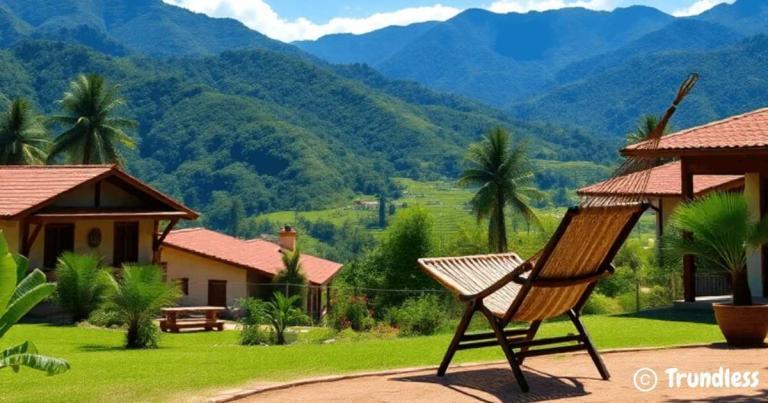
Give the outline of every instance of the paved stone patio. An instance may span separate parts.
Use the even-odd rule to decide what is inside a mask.
[[[603,353],[603,357],[612,375],[611,381],[602,381],[587,354],[579,354],[529,358],[523,367],[532,391],[527,394],[521,393],[508,367],[500,364],[477,366],[453,369],[443,378],[436,377],[433,369],[399,374],[376,375],[333,381],[319,382],[260,393],[247,397],[243,401],[264,402],[397,402],[410,401],[429,402],[433,401],[448,402],[479,401],[489,402],[566,400],[600,402],[633,401],[741,401],[768,400],[768,349],[730,349],[723,345],[654,350],[628,351]],[[758,371],[756,386],[719,388],[712,387],[690,388],[683,379],[682,387],[672,389],[668,383],[667,368],[677,368],[682,372],[717,372],[721,366],[733,372]],[[633,379],[635,372],[642,368],[649,368],[657,372],[658,382],[656,388],[649,392],[641,392],[634,386]],[[639,382],[649,381],[650,377],[639,377]]]

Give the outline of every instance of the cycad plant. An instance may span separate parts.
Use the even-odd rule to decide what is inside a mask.
[[[514,212],[519,214],[526,222],[539,224],[538,218],[529,204],[529,199],[540,196],[540,192],[533,187],[533,173],[528,160],[526,143],[520,143],[513,145],[509,133],[501,128],[495,128],[489,132],[483,141],[470,146],[466,159],[466,168],[458,181],[461,186],[478,188],[470,203],[479,221],[488,218],[488,237],[489,249],[494,252],[506,252],[508,244],[505,209],[508,205]]]
[[[74,322],[84,320],[105,301],[112,288],[108,270],[101,266],[100,258],[92,255],[83,255],[65,251],[58,259],[56,267],[56,277],[58,285],[57,294],[57,301],[60,306],[70,313]]]
[[[297,246],[294,251],[286,250],[282,250],[282,260],[284,268],[273,277],[273,283],[280,285],[284,285],[287,296],[299,296],[298,303],[301,299],[300,296],[304,290],[307,281],[301,265],[301,254],[300,250]]]
[[[10,103],[6,112],[0,116],[0,165],[31,165],[44,164],[47,157],[47,151],[51,143],[44,125],[40,117],[36,115],[28,101],[20,98],[15,100]]]
[[[277,345],[285,344],[285,332],[288,326],[307,323],[310,319],[301,310],[295,307],[300,298],[297,294],[288,298],[279,292],[275,292],[273,296],[273,300],[266,304],[266,309],[264,313],[274,330]]]
[[[52,294],[55,290],[55,285],[47,282],[44,274],[38,269],[28,274],[28,263],[26,259],[20,256],[14,257],[10,252],[4,234],[0,230],[0,340],[16,322],[34,307]],[[33,343],[27,341],[0,351],[0,369],[10,368],[16,372],[23,366],[43,371],[50,375],[66,372],[70,367],[66,361],[41,355]]]
[[[70,88],[59,102],[64,113],[51,117],[52,121],[61,125],[67,130],[56,138],[47,160],[52,161],[63,155],[67,156],[68,162],[78,164],[89,164],[122,163],[119,145],[133,150],[136,145],[134,140],[124,132],[139,126],[136,121],[114,115],[126,103],[118,94],[119,86],[108,86],[103,77],[98,75],[80,75],[70,83]]]
[[[127,325],[126,348],[157,348],[159,329],[152,321],[160,312],[163,307],[173,306],[181,295],[177,286],[163,281],[161,269],[153,265],[126,265],[123,269],[121,281],[111,277],[114,289],[110,302],[110,308],[117,312],[121,319]]]
[[[764,217],[758,222],[751,221],[747,201],[743,195],[731,193],[714,193],[705,197],[680,206],[671,217],[671,222],[677,233],[667,241],[667,245],[676,253],[682,255],[693,255],[712,266],[728,272],[732,277],[733,305],[752,305],[752,299],[747,277],[747,247],[756,247],[768,242],[768,217]],[[692,234],[692,237],[683,236],[685,232]]]

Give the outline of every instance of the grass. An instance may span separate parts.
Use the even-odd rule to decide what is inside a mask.
[[[203,398],[222,390],[247,383],[287,380],[313,376],[406,367],[436,365],[439,361],[452,335],[343,342],[331,344],[297,344],[288,346],[246,347],[237,344],[237,331],[164,335],[160,350],[128,351],[122,348],[123,335],[120,331],[69,326],[24,324],[15,326],[2,340],[2,347],[25,340],[32,340],[44,354],[65,358],[70,361],[72,368],[68,373],[51,378],[32,370],[24,369],[17,375],[8,370],[0,371],[3,388],[2,401],[148,401],[181,400],[193,397]],[[722,337],[709,314],[698,314],[667,311],[659,311],[637,316],[591,316],[584,319],[598,348],[666,346],[720,341]],[[458,352],[455,362],[473,362],[503,359],[498,347]],[[542,326],[541,335],[560,335],[573,331],[569,322],[554,322]]]

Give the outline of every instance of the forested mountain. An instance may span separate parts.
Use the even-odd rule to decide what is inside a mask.
[[[718,5],[694,18],[721,24],[745,35],[751,35],[768,32],[768,1],[762,0],[739,0],[732,4],[725,3]]]
[[[294,47],[272,40],[232,19],[215,19],[154,0],[0,0],[0,46],[9,46],[22,38],[42,38],[79,43],[113,55],[120,55],[133,51],[154,55],[216,54],[228,50],[252,48],[270,49],[297,53]]]
[[[363,66],[342,71],[297,57],[268,50],[241,50],[208,57],[189,57],[163,60],[139,56],[114,57],[76,45],[55,42],[25,40],[0,53],[0,102],[16,96],[30,97],[44,112],[53,112],[70,79],[82,72],[103,74],[112,82],[120,83],[128,104],[126,115],[139,119],[139,149],[128,156],[129,170],[205,213],[235,196],[243,202],[247,214],[278,209],[319,208],[350,197],[355,192],[377,193],[386,188],[389,175],[421,178],[455,176],[464,147],[493,125],[509,126],[519,137],[532,137],[537,158],[611,159],[605,147],[578,132],[546,126],[525,125],[512,122],[498,111],[452,96],[443,96],[411,83],[391,82]]]
[[[679,129],[759,108],[768,105],[768,35],[759,35],[744,40],[734,46],[712,51],[674,51],[635,56],[618,67],[599,72],[580,81],[558,87],[515,107],[516,116],[555,122],[565,122],[593,128],[596,134],[606,136],[624,135],[641,114],[662,112],[673,97],[681,78],[693,71],[700,72],[701,79],[694,91],[675,115],[673,125]]]
[[[666,25],[674,18],[653,8],[636,6],[604,12],[573,8],[540,12],[499,14],[477,9],[468,10],[422,33],[420,29],[400,28],[401,35],[387,35],[390,29],[353,37],[348,36],[341,42],[334,37],[322,38],[315,43],[296,43],[303,49],[322,57],[331,54],[343,55],[345,61],[368,62],[388,76],[418,81],[434,88],[468,96],[495,105],[506,105],[540,88],[560,69],[573,62],[619,48],[629,42]],[[358,59],[351,58],[353,52],[374,37],[379,39],[379,47],[385,47],[388,40],[397,41],[400,50],[382,61],[372,60],[363,52]],[[410,42],[406,37],[403,33],[410,34]],[[337,57],[329,60],[340,61]]]

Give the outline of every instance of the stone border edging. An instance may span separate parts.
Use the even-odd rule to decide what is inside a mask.
[[[415,367],[378,371],[353,373],[341,375],[333,375],[308,378],[250,389],[245,389],[235,390],[229,393],[225,392],[206,400],[211,403],[222,403],[235,401],[248,397],[267,392],[320,383],[332,382],[376,376],[386,376],[404,374],[432,370],[436,370],[439,366],[430,366],[426,367]],[[700,343],[698,344],[691,344],[655,347],[635,347],[600,350],[601,354],[623,353],[627,352],[692,348],[711,346],[713,343]],[[508,362],[505,360],[504,360],[477,363],[467,363],[449,366],[450,368],[457,369],[470,368],[482,366],[504,364]],[[576,352],[572,353],[561,354],[563,355],[583,355],[588,354],[585,352]]]

